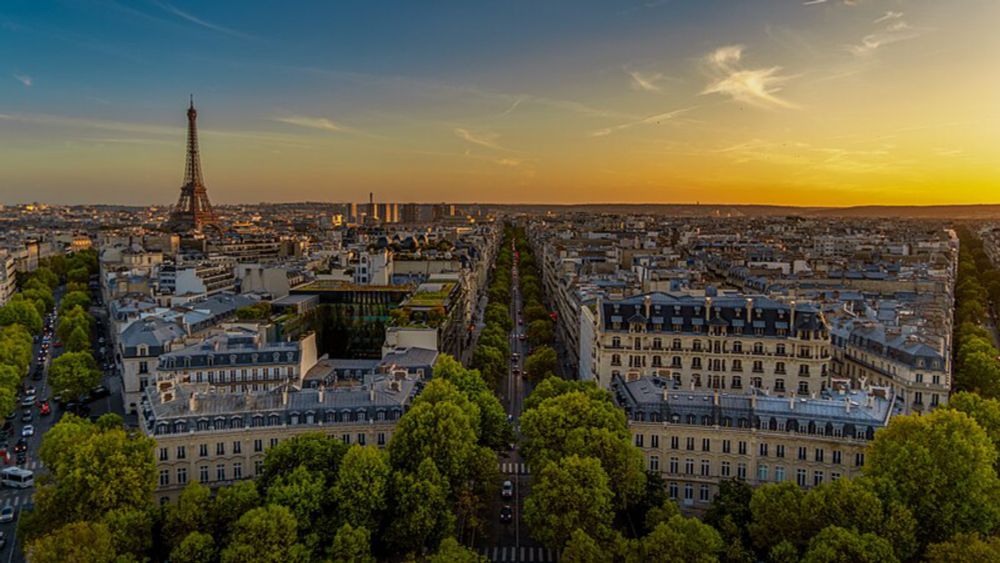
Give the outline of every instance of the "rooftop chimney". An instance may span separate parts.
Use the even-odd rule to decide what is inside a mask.
[[[189,398],[189,408],[190,412],[197,412],[198,403],[197,392],[192,391]]]
[[[321,383],[319,387],[318,396],[318,400],[320,403],[324,403],[325,395],[325,384]]]
[[[288,395],[288,388],[287,384],[283,386],[282,391],[282,405],[287,407],[289,398]]]

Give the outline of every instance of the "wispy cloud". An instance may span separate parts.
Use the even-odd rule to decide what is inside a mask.
[[[760,107],[769,107],[796,108],[794,104],[777,96],[781,84],[787,81],[790,77],[780,75],[781,66],[754,69],[746,68],[741,64],[745,47],[741,45],[722,46],[705,56],[704,60],[712,81],[707,85],[701,94],[719,94],[726,95],[737,101]]]
[[[506,110],[499,114],[500,117],[506,116],[510,114],[518,108],[523,102],[527,100],[527,96],[517,96],[512,103]]]
[[[474,132],[464,128],[454,128],[453,131],[456,136],[469,143],[495,150],[511,152],[516,152],[497,143],[498,135],[492,132]]]
[[[353,130],[327,118],[321,117],[299,116],[288,116],[286,117],[277,117],[273,118],[274,121],[306,128],[322,130],[334,132],[348,132]]]
[[[659,124],[663,122],[672,120],[681,115],[699,107],[697,106],[690,106],[692,107],[683,108],[663,113],[653,115],[634,121],[625,123],[611,127],[600,129],[592,132],[589,136],[594,137],[603,137],[615,132],[641,125],[646,125]]]
[[[903,17],[903,12],[895,11],[886,11],[884,15],[874,20],[873,23],[880,23],[885,21],[899,19]]]
[[[158,0],[153,0],[153,4],[162,10],[177,17],[204,28],[235,37],[246,39],[252,39],[253,37],[244,33],[224,26],[209,22],[187,12],[183,11],[169,3]]]
[[[22,74],[18,74],[14,73],[13,76],[16,80],[20,82],[26,87],[31,87],[33,84],[33,78],[30,76]]]
[[[661,73],[653,73],[645,74],[639,71],[625,69],[625,71],[631,78],[631,87],[636,90],[655,92],[660,91],[660,87],[656,83],[664,77]]]
[[[808,0],[802,3],[807,6],[813,5],[824,4],[829,2],[832,0]],[[849,6],[853,6],[858,4],[858,0],[839,0],[837,3]]]

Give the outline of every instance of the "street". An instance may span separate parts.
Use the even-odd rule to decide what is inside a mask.
[[[546,562],[558,560],[558,551],[546,548],[531,538],[523,521],[524,502],[530,492],[531,480],[530,470],[516,445],[520,441],[519,422],[525,397],[530,393],[531,385],[524,377],[524,363],[527,353],[527,343],[521,340],[524,330],[517,258],[513,264],[510,313],[514,323],[509,337],[511,353],[506,383],[501,390],[501,399],[513,421],[515,434],[515,448],[501,454],[499,462],[502,480],[511,480],[513,487],[513,498],[504,500],[498,492],[492,513],[496,515],[497,522],[484,542],[486,546],[479,549],[480,554],[493,561],[520,562]],[[498,518],[502,507],[509,504],[514,517],[510,523],[501,523]]]

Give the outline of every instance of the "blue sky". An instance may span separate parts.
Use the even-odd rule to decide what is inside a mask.
[[[842,1],[449,2],[227,2],[78,0],[55,2],[9,0],[0,7],[0,128],[0,201],[110,201],[163,203],[174,199],[182,171],[184,107],[191,92],[201,112],[203,160],[211,196],[218,201],[360,198],[370,190],[396,200],[597,201],[717,201],[805,204],[943,202],[941,183],[961,180],[966,187],[948,194],[957,201],[970,201],[1000,178],[990,156],[997,147],[998,39],[993,26],[1000,15],[996,1]]]

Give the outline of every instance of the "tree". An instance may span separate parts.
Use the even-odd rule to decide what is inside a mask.
[[[821,531],[809,542],[809,546],[803,558],[803,563],[893,563],[898,561],[889,542],[871,533],[862,534],[836,526],[828,526]]]
[[[73,309],[78,306],[85,311],[91,306],[91,299],[87,293],[82,291],[73,291],[64,295],[60,302],[60,314],[63,314]]]
[[[70,334],[66,344],[66,350],[70,352],[84,352],[90,350],[90,334],[82,327],[77,325]]]
[[[744,481],[733,479],[728,479],[719,482],[719,491],[715,496],[705,516],[705,522],[718,530],[725,543],[727,552],[724,559],[728,561],[745,561],[749,556],[747,550],[751,544],[748,528],[752,519],[750,504],[753,494],[753,488]]]
[[[52,361],[49,371],[49,381],[54,392],[69,400],[85,395],[94,387],[100,383],[102,375],[98,369],[95,361],[89,352],[68,352],[59,356]]]
[[[884,516],[883,504],[868,480],[864,478],[856,479],[841,479],[823,484],[809,491],[803,500],[803,522],[806,529],[806,534],[811,536],[827,527],[832,525],[862,533],[877,533],[880,529]]]
[[[965,413],[946,409],[938,409],[925,416],[894,416],[889,425],[878,433],[869,449],[865,473],[876,479],[884,480],[917,520],[918,539],[924,544],[942,541],[959,532],[991,532],[1000,520],[997,503],[1000,486],[994,467],[996,451],[986,432]]]
[[[607,475],[602,468],[599,460],[572,455],[557,462],[551,462],[543,467],[525,504],[524,518],[534,537],[547,546],[553,548],[565,546],[574,530],[579,529],[587,530],[598,537],[604,537],[610,533],[612,516],[612,494]]]
[[[984,430],[996,449],[1000,453],[1000,400],[985,398],[978,394],[967,392],[957,392],[950,397],[947,408],[963,412],[975,420],[978,425]],[[996,469],[1000,470],[1000,455],[995,465]]]
[[[565,563],[603,563],[609,560],[608,556],[596,541],[580,528],[573,531],[562,552],[560,560]]]
[[[574,452],[566,446],[572,433],[581,434],[592,428],[601,428],[610,431],[619,439],[630,443],[631,435],[627,427],[624,413],[612,403],[600,400],[594,400],[583,392],[571,392],[547,399],[536,407],[525,412],[521,418],[522,450],[533,467],[541,467],[552,461]]]
[[[181,542],[170,551],[170,561],[173,563],[213,563],[217,557],[217,551],[215,539],[211,535],[197,531],[194,531],[185,536]]]
[[[182,491],[177,501],[168,505],[165,510],[165,517],[163,527],[163,535],[167,544],[171,546],[178,546],[183,539],[193,532],[208,531],[212,530],[212,500],[209,488],[197,482],[191,482]]]
[[[43,320],[34,304],[25,300],[12,300],[0,308],[0,326],[6,326],[16,324],[20,325],[31,334],[39,334],[42,329]]]
[[[535,408],[547,399],[561,395],[576,392],[582,392],[592,400],[611,402],[611,395],[609,391],[599,388],[594,381],[568,380],[553,376],[544,379],[536,385],[525,401],[524,410],[530,410]]]
[[[28,543],[26,554],[27,560],[33,563],[110,563],[115,560],[116,555],[113,547],[111,534],[104,524],[86,521],[79,521],[67,524],[49,534]]]
[[[647,536],[641,542],[643,556],[645,561],[681,561],[695,563],[709,563],[718,561],[718,555],[723,551],[723,541],[716,530],[696,519],[676,515],[665,523],[661,523]]]
[[[579,428],[568,433],[564,452],[572,452],[578,455],[598,459],[609,479],[615,496],[614,503],[616,509],[623,509],[639,501],[644,491],[645,484],[644,459],[642,452],[627,440],[623,440],[617,431],[607,428]]]
[[[310,432],[291,437],[268,450],[261,473],[257,480],[259,488],[265,491],[278,476],[289,473],[301,465],[307,470],[321,472],[327,485],[331,486],[336,479],[341,460],[348,448],[341,440],[316,432]]]
[[[387,543],[400,553],[414,553],[436,546],[442,539],[451,535],[455,524],[455,517],[449,509],[448,498],[448,484],[431,459],[425,458],[420,464],[415,472],[397,471],[393,474],[392,500],[393,518],[388,527],[386,538]]]
[[[523,314],[525,321],[530,323],[537,320],[551,320],[549,313],[544,306],[538,304],[535,304],[524,307]]]
[[[784,540],[789,542],[796,548],[803,546],[807,539],[802,521],[804,493],[795,483],[785,481],[778,483],[765,484],[754,491],[750,503],[752,518],[749,528],[754,547],[762,553],[768,552],[778,543]]]
[[[528,341],[531,346],[536,347],[546,344],[551,344],[554,339],[553,324],[551,320],[547,319],[539,319],[529,323],[526,329],[526,336]]]
[[[557,356],[554,349],[547,345],[543,345],[536,348],[528,357],[525,362],[525,370],[533,379],[540,380],[556,372],[557,368]]]
[[[506,413],[498,398],[489,388],[477,370],[467,369],[451,356],[446,354],[439,357],[434,369],[434,378],[446,380],[454,385],[469,400],[478,408],[477,432],[480,444],[492,449],[497,449],[505,446],[512,441],[512,431],[506,419]]]
[[[43,437],[39,455],[49,474],[43,482],[37,483],[34,498],[36,509],[22,516],[19,530],[30,540],[66,524],[78,521],[92,521],[95,514],[102,515],[118,510],[149,510],[155,483],[155,465],[152,454],[153,440],[139,433],[128,433],[122,428],[104,428],[67,413]]]
[[[58,323],[56,327],[56,335],[64,341],[68,340],[69,336],[75,328],[80,327],[84,328],[89,335],[91,329],[92,317],[82,308],[77,306],[60,315]]]
[[[309,559],[304,547],[297,543],[297,522],[287,506],[269,505],[251,510],[238,519],[229,542],[220,555],[222,563],[269,563],[304,562]]]
[[[90,273],[86,267],[77,267],[71,269],[67,271],[66,276],[68,281],[76,282],[81,283],[87,283],[89,280]]]
[[[385,454],[375,447],[354,445],[349,449],[342,462],[337,481],[333,489],[333,494],[339,511],[345,522],[356,527],[371,529],[377,529],[387,505],[391,472]]]
[[[969,534],[959,533],[946,541],[929,545],[925,554],[925,562],[930,563],[975,563],[993,561],[1000,561],[1000,538],[994,536],[984,538],[977,534]]]
[[[375,559],[371,554],[371,540],[369,531],[364,527],[352,527],[350,523],[346,523],[338,529],[334,538],[330,553],[332,563],[375,563]]]
[[[102,521],[107,527],[111,535],[113,550],[121,556],[131,556],[138,561],[143,559],[152,547],[153,517],[149,509],[120,508],[109,512],[103,516]]]
[[[256,481],[243,481],[232,485],[220,488],[216,494],[211,512],[213,519],[212,529],[216,530],[219,537],[227,536],[232,530],[238,520],[249,511],[260,506],[261,500]]]
[[[267,490],[266,498],[267,504],[284,506],[290,509],[297,523],[305,530],[312,530],[315,519],[319,516],[324,503],[327,489],[323,473],[319,471],[311,471],[301,464],[290,472],[278,475],[270,485]]]
[[[427,558],[427,563],[486,563],[487,560],[468,548],[459,544],[457,540],[452,537],[448,537],[441,542],[436,553]]]

